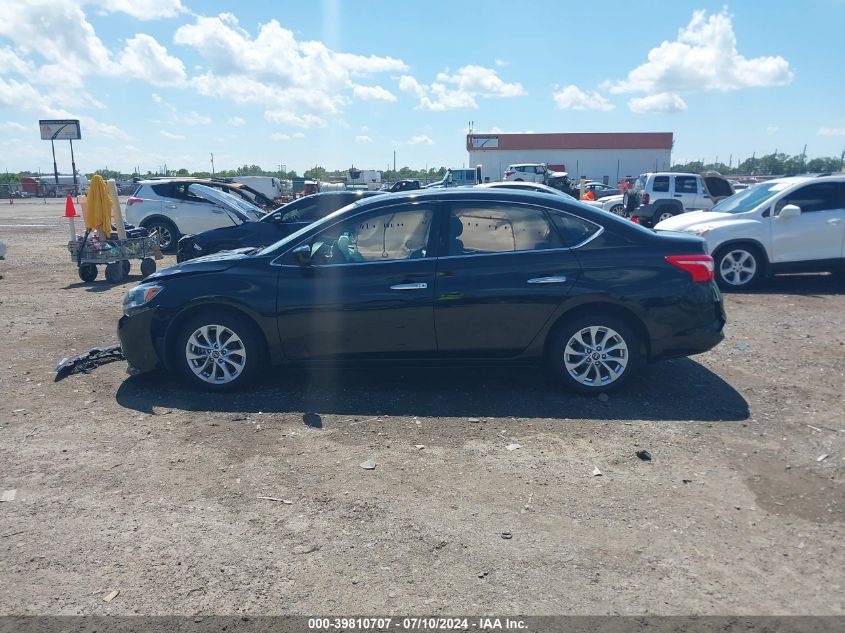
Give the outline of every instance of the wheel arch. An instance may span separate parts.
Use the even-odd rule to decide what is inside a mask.
[[[210,300],[200,303],[191,305],[175,315],[169,322],[164,333],[163,339],[162,360],[166,367],[172,370],[175,366],[175,359],[173,355],[175,340],[185,323],[190,319],[203,312],[213,310],[219,314],[227,314],[246,319],[264,347],[267,358],[272,362],[277,361],[265,331],[260,325],[255,315],[241,306],[221,301]]]
[[[721,251],[727,248],[735,248],[744,245],[754,247],[760,253],[762,260],[761,262],[764,268],[764,274],[768,276],[771,265],[767,251],[763,244],[754,238],[739,237],[727,240],[717,245],[712,251],[711,255],[716,259],[716,255]],[[714,261],[715,266],[718,267],[718,261]]]
[[[615,317],[630,325],[640,340],[641,352],[644,358],[651,359],[651,336],[643,320],[632,310],[625,306],[608,301],[598,301],[592,300],[573,307],[560,314],[548,329],[543,345],[544,356],[548,354],[550,344],[556,332],[568,322],[583,316],[600,314]]]
[[[652,203],[655,210],[654,214],[657,215],[663,207],[670,207],[678,211],[678,213],[684,213],[685,211],[683,204],[681,201],[673,199],[660,199]]]

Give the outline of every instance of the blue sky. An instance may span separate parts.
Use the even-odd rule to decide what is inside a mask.
[[[838,0],[712,3],[666,2],[522,3],[386,2],[195,2],[183,0],[5,0],[0,43],[0,169],[51,170],[49,143],[38,140],[38,118],[81,117],[83,140],[75,145],[77,165],[83,172],[106,166],[122,170],[167,168],[210,169],[210,151],[219,170],[247,163],[301,171],[311,166],[387,168],[396,150],[398,166],[459,166],[467,160],[464,137],[470,120],[478,131],[672,131],[675,135],[674,161],[740,159],[777,150],[797,155],[807,143],[809,156],[838,155],[845,147],[845,48],[842,44],[845,2]],[[65,142],[57,150],[61,171],[70,170]]]

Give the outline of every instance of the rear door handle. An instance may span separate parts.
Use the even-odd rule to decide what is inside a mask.
[[[427,283],[423,282],[417,282],[415,283],[408,283],[398,284],[390,286],[390,290],[416,290],[427,289]]]
[[[176,209],[177,207],[177,206],[172,204],[169,204],[165,205],[165,208],[172,209]]]
[[[682,197],[683,194],[674,194],[674,197],[678,197],[678,198]]]
[[[568,280],[566,276],[550,276],[548,277],[542,277],[529,279],[526,283],[533,284],[551,284],[564,283]]]

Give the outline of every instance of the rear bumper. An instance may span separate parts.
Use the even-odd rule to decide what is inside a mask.
[[[630,216],[639,220],[641,224],[648,226],[653,222],[655,213],[655,208],[653,203],[646,204],[642,204],[637,207],[631,212]]]
[[[650,360],[657,360],[703,353],[715,347],[724,339],[723,329],[727,320],[721,293],[715,283],[705,284],[693,284],[693,290],[678,303],[684,318],[679,321],[681,327],[675,327],[669,333],[664,330],[663,337],[652,339]]]
[[[123,352],[129,366],[129,373],[143,373],[163,367],[152,339],[154,309],[149,309],[129,315],[123,315],[118,322],[117,332]]]

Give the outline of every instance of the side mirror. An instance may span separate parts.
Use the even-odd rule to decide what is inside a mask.
[[[311,265],[311,246],[307,244],[302,244],[304,245],[299,246],[293,250],[294,257],[296,258],[297,263],[301,266],[307,266]]]
[[[782,209],[778,217],[782,220],[799,217],[801,214],[801,209],[799,206],[792,204],[786,204]]]

